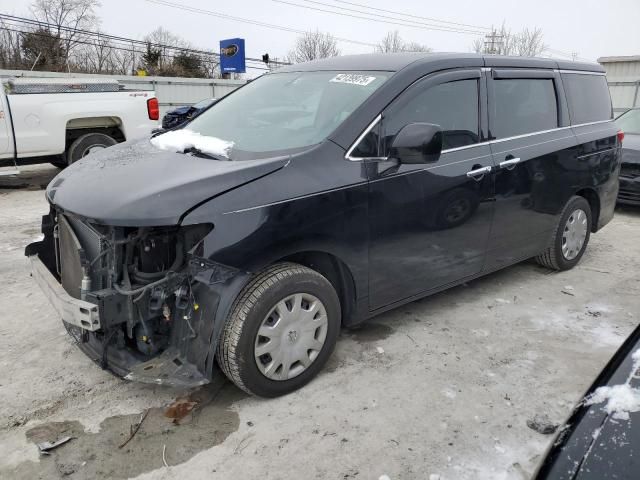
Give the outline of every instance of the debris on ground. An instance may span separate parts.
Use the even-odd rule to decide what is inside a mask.
[[[381,347],[376,347],[376,350],[378,354],[384,354],[384,349]]]
[[[173,423],[177,424],[193,410],[199,403],[188,397],[180,397],[167,407],[164,414],[168,418],[173,419]]]
[[[147,409],[141,416],[141,417],[138,423],[130,425],[130,433],[129,437],[117,448],[121,449],[128,444],[131,440],[136,434],[149,413],[149,409]]]
[[[41,454],[45,455],[49,455],[50,451],[66,443],[75,437],[66,436],[60,438],[54,442],[44,441],[46,442],[37,443],[37,446]]]
[[[168,468],[169,466],[166,460],[166,445],[167,444],[163,445],[162,456],[163,465]]]
[[[537,414],[531,419],[527,420],[527,426],[533,430],[539,433],[547,435],[555,433],[559,425],[556,423],[551,422],[548,416],[543,414]]]

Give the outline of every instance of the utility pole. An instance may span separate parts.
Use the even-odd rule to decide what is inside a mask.
[[[485,35],[484,48],[485,53],[490,54],[498,54],[502,52],[503,35],[498,33],[492,26],[490,34]]]
[[[572,61],[576,61],[576,60],[578,56],[578,52],[573,51],[571,54],[572,57]]]

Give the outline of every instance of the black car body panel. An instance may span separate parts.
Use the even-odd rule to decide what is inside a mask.
[[[289,159],[281,157],[242,162],[214,161],[210,159],[159,150],[151,145],[147,138],[125,143],[98,152],[82,162],[77,162],[61,172],[47,187],[47,199],[61,210],[105,225],[138,227],[172,225],[180,223],[181,217],[197,204],[276,171],[285,165]],[[84,200],[79,204],[76,199],[86,196]]]
[[[606,479],[629,480],[636,480],[640,473],[640,459],[638,455],[640,448],[640,431],[637,427],[637,423],[640,419],[640,412],[627,412],[629,419],[616,418],[616,412],[608,413],[602,403],[593,403],[589,401],[600,387],[610,387],[627,384],[634,389],[640,388],[640,377],[637,372],[638,360],[632,357],[635,352],[640,352],[640,327],[637,327],[611,359],[574,409],[565,424],[560,430],[534,477],[535,480],[602,480]]]
[[[623,141],[620,176],[620,190],[618,196],[618,203],[640,206],[640,134],[636,134],[626,133]]]
[[[390,77],[347,116],[324,140],[309,146],[229,161],[158,150],[147,141],[123,144],[95,154],[61,172],[46,189],[52,212],[43,219],[44,241],[27,246],[26,255],[39,258],[63,285],[71,286],[69,294],[99,306],[101,326],[77,336],[82,347],[104,366],[130,378],[157,383],[198,384],[213,375],[216,344],[233,302],[252,274],[280,260],[297,262],[321,272],[339,294],[344,325],[353,325],[395,306],[463,282],[540,253],[546,247],[567,201],[576,194],[585,197],[592,206],[595,232],[612,218],[618,186],[619,154],[615,124],[608,119],[581,125],[571,122],[559,69],[573,67],[550,60],[494,57],[469,54],[400,54],[348,56],[286,67],[276,72],[391,72]],[[414,163],[402,153],[388,153],[404,118],[430,123],[413,99],[440,87],[454,101],[459,87],[474,100],[462,102],[459,108],[472,108],[469,126],[458,126],[448,117],[457,110],[440,104],[439,114],[454,126],[444,131],[444,151],[426,163]],[[552,128],[518,135],[500,135],[492,105],[496,83],[530,76],[551,82],[558,107]],[[60,215],[98,239],[91,249],[79,239],[75,247],[59,244]],[[211,113],[242,92],[242,87],[211,107]],[[600,66],[576,64],[575,71],[601,72]],[[83,329],[84,313],[64,320]],[[120,355],[117,349],[138,349],[134,355]],[[67,268],[60,268],[58,257],[66,259]]]

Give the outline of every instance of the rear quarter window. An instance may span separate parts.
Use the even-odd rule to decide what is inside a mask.
[[[608,87],[605,75],[598,75],[563,73],[562,78],[568,102],[571,121],[573,125],[609,120],[613,119],[613,111]]]

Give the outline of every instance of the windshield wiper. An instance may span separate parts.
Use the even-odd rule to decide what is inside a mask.
[[[229,161],[230,159],[221,155],[217,155],[207,152],[202,151],[202,150],[195,147],[189,147],[182,152],[185,154],[189,154],[193,156],[212,159],[222,161]]]

